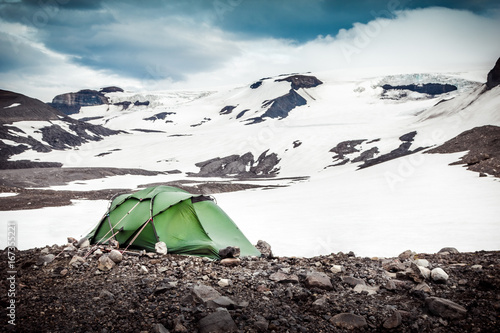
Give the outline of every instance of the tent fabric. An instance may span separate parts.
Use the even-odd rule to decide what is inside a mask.
[[[170,253],[204,256],[219,259],[218,250],[231,246],[236,246],[240,248],[241,256],[261,256],[260,252],[253,246],[227,214],[214,202],[208,197],[201,195],[196,195],[174,187],[166,186],[157,186],[144,189],[134,193],[120,195],[113,199],[106,214],[87,237],[92,244],[106,242],[111,236],[123,247],[129,246],[133,248],[155,251],[155,244],[160,241],[165,242]]]

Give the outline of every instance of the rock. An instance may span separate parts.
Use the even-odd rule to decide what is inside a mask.
[[[36,264],[39,265],[46,265],[54,261],[56,256],[53,254],[48,254],[39,257]]]
[[[411,259],[409,258],[413,257],[416,253],[410,250],[407,250],[398,255],[399,259],[404,260]]]
[[[329,320],[333,325],[337,327],[351,330],[364,327],[368,325],[364,317],[357,315],[349,313],[340,313],[330,318]]]
[[[333,290],[333,286],[330,279],[325,273],[314,271],[308,273],[305,282],[306,287],[311,288],[317,288],[327,290]]]
[[[168,250],[166,244],[162,241],[155,243],[155,250],[157,254],[163,255],[167,254]]]
[[[209,308],[219,308],[234,309],[237,305],[237,303],[233,301],[233,300],[226,296],[221,296],[219,297],[214,299],[207,302],[206,301],[206,306]]]
[[[378,292],[380,288],[377,286],[367,286],[362,284],[358,284],[352,289],[356,292],[361,293],[365,292],[369,295],[373,295],[377,293]]]
[[[477,271],[481,271],[483,267],[481,266],[483,265],[477,264],[476,265],[472,265],[470,268],[473,270]]]
[[[419,284],[412,289],[414,291],[421,291],[429,294],[429,293],[433,292],[432,291],[430,287],[427,283],[423,282]]]
[[[72,252],[77,250],[77,248],[72,244],[68,244],[68,246],[67,246],[62,250],[65,252]]]
[[[238,258],[225,258],[220,261],[220,264],[224,266],[231,267],[238,266],[241,262],[242,261]]]
[[[406,271],[406,275],[414,281],[414,282],[419,283],[423,282],[426,278],[429,278],[429,269],[426,268],[421,266],[417,266],[414,262],[412,262],[409,267]]]
[[[110,259],[108,255],[102,255],[98,260],[98,266],[97,268],[102,271],[108,271],[112,269],[116,264],[113,260]]]
[[[259,240],[256,245],[255,247],[260,251],[263,257],[268,258],[273,258],[273,254],[271,248],[271,246],[266,242],[262,240]]]
[[[229,246],[227,247],[219,250],[219,255],[221,259],[226,258],[238,258],[240,255],[240,249],[239,247],[235,247]]]
[[[487,80],[486,85],[487,89],[491,89],[499,85],[500,85],[500,57],[496,62],[495,66],[491,70],[488,74],[487,76]]]
[[[218,281],[218,285],[223,288],[229,286],[230,284],[230,280],[228,279],[221,279]]]
[[[153,333],[169,333],[168,329],[167,329],[160,323],[158,323],[153,325]]]
[[[266,332],[268,331],[269,323],[265,318],[259,315],[258,315],[255,317],[254,326],[259,332]]]
[[[432,314],[439,316],[446,319],[458,319],[464,317],[467,312],[465,308],[458,304],[450,300],[437,297],[428,297],[425,302],[427,307]]]
[[[313,302],[313,307],[320,308],[324,308],[328,303],[328,298],[326,296],[322,296]]]
[[[42,249],[40,252],[40,254],[49,254],[49,248],[45,247],[47,248]]]
[[[148,274],[149,271],[146,266],[142,265],[140,265],[139,270],[140,273],[143,274]]]
[[[445,247],[445,248],[440,249],[438,253],[442,254],[443,253],[452,254],[456,254],[460,252],[455,248],[453,247]]]
[[[108,256],[111,260],[117,264],[121,262],[123,260],[123,256],[121,252],[119,250],[113,249],[115,250],[110,251],[108,255]]]
[[[104,253],[100,250],[102,249],[96,249],[93,253],[94,256],[100,256]]]
[[[387,329],[391,329],[396,328],[400,326],[402,322],[402,317],[399,311],[394,311],[391,316],[386,319],[383,324],[383,327]]]
[[[218,298],[222,296],[221,295],[218,291],[211,287],[203,284],[199,284],[195,286],[194,286],[192,290],[191,294],[196,303],[201,303],[206,304],[207,302]]]
[[[52,103],[47,103],[52,107],[63,112],[63,113],[68,115],[78,113],[82,106],[92,106],[97,105],[108,104],[108,98],[101,92],[95,90],[85,89],[77,92],[67,93],[59,95],[53,98]]]
[[[68,265],[78,266],[86,261],[85,260],[83,257],[76,255],[70,260],[70,261]]]
[[[443,269],[439,268],[434,268],[431,272],[431,277],[433,281],[440,283],[446,283],[449,277],[448,275]]]
[[[233,332],[237,331],[237,327],[230,314],[226,309],[219,308],[216,312],[210,314],[201,319],[198,323],[199,333],[208,333],[229,332]]]
[[[400,260],[396,259],[392,260],[383,260],[382,262],[382,266],[386,271],[391,272],[398,272],[403,271],[407,268],[406,267]]]
[[[429,261],[425,259],[418,259],[413,262],[418,266],[423,267],[424,267],[428,268],[430,265]]]
[[[299,281],[299,279],[297,275],[291,274],[286,274],[280,271],[277,272],[272,274],[269,277],[270,280],[281,283],[298,283]]]
[[[69,244],[73,244],[73,245],[78,243],[78,240],[72,237],[67,237],[67,243]]]
[[[352,287],[354,287],[359,284],[364,285],[366,285],[365,281],[361,279],[356,278],[349,276],[343,276],[342,279],[344,283],[346,283]]]
[[[331,272],[335,274],[341,273],[343,269],[343,267],[339,265],[332,265],[332,267],[330,269]]]
[[[289,76],[283,79],[276,79],[275,82],[279,82],[284,81],[290,82],[291,84],[292,89],[297,90],[301,88],[311,88],[323,84],[323,82],[318,79],[314,76],[302,75],[297,75],[299,74],[295,75]]]

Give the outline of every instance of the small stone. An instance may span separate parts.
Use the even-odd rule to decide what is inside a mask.
[[[40,256],[38,260],[37,261],[37,265],[46,265],[54,261],[55,259],[55,255],[53,254],[49,254],[41,256]]]
[[[333,286],[330,279],[326,274],[321,272],[313,271],[308,274],[306,278],[305,283],[306,287],[311,288],[317,288],[327,290],[332,290]]]
[[[218,281],[218,285],[223,288],[229,286],[230,284],[230,280],[228,279],[221,279]]]
[[[282,272],[278,271],[278,272],[271,274],[269,277],[270,280],[281,283],[298,283],[299,281],[299,279],[297,275],[291,274],[286,274]]]
[[[96,249],[93,253],[94,256],[101,256],[103,253],[101,249]]]
[[[238,266],[241,262],[242,261],[238,258],[225,258],[220,261],[220,264],[227,267],[231,267]]]
[[[341,265],[332,265],[332,267],[330,269],[331,272],[335,274],[341,273],[343,268],[342,267]]]
[[[431,291],[432,291],[430,287],[427,283],[423,282],[413,288],[414,291],[422,291],[426,293],[431,293]]]
[[[121,252],[118,250],[114,249],[110,251],[108,255],[111,260],[117,264],[121,262],[123,260],[123,256]]]
[[[357,278],[356,278],[349,276],[346,276],[342,277],[343,282],[346,283],[352,287],[354,287],[359,284],[364,285],[366,285],[366,283],[364,280]]]
[[[357,315],[349,313],[340,313],[330,318],[330,321],[334,326],[351,330],[364,327],[368,325],[364,317]]]
[[[273,254],[271,248],[271,246],[266,242],[262,240],[259,240],[256,245],[257,250],[259,250],[263,257],[268,258],[273,258]]]
[[[70,252],[75,251],[78,249],[72,244],[67,244],[69,245],[62,250],[65,252]]]
[[[139,269],[139,272],[142,274],[147,274],[149,271],[146,266],[142,265],[141,265]]]
[[[358,284],[352,289],[356,292],[361,293],[365,292],[369,295],[373,295],[377,293],[378,290],[379,292],[379,287],[377,286],[367,286],[362,284]]]
[[[328,300],[326,296],[322,296],[313,302],[313,306],[317,308],[321,308],[325,307],[328,303]]]
[[[102,255],[98,260],[98,269],[102,271],[108,271],[110,270],[116,265],[114,261],[111,260],[108,256],[109,255]]]
[[[69,265],[78,266],[85,262],[85,259],[83,257],[76,255],[70,260]]]
[[[396,328],[400,326],[402,322],[402,317],[399,311],[394,311],[391,316],[386,319],[383,324],[383,327],[387,329],[391,329]]]
[[[211,300],[217,299],[217,298],[221,297],[220,293],[218,291],[211,287],[203,284],[200,284],[193,287],[192,292],[193,299],[199,303],[203,303],[204,304]]]
[[[160,323],[153,325],[153,333],[169,333],[168,329],[167,329]]]
[[[428,308],[432,314],[439,316],[446,319],[458,319],[464,317],[467,311],[464,307],[450,300],[445,299],[437,297],[428,297],[425,301]]]
[[[237,327],[231,316],[227,310],[222,308],[218,308],[216,312],[210,314],[201,319],[198,323],[199,331],[201,333],[206,333],[233,332],[237,331]]]
[[[77,242],[76,246],[81,249],[86,248],[90,246],[90,244],[89,240],[85,237],[81,239]]]
[[[42,249],[40,252],[40,254],[49,254],[49,248],[45,247],[47,248]]]
[[[238,305],[233,300],[226,296],[221,296],[219,297],[209,301],[206,303],[207,307],[212,308],[220,308],[233,309]]]
[[[255,329],[256,327],[259,332],[266,332],[268,331],[269,323],[265,318],[259,315],[257,315],[254,322]]]
[[[165,242],[161,241],[155,244],[155,250],[157,254],[164,255],[168,253],[168,250],[166,245]]]
[[[449,277],[448,275],[443,269],[439,268],[434,268],[431,272],[431,277],[433,281],[440,283],[446,283]]]
[[[472,266],[471,265],[471,269],[477,271],[481,271],[482,269],[482,265],[477,264]]]
[[[67,237],[67,240],[68,244],[77,244],[78,242],[78,240],[72,237]]]
[[[424,267],[428,268],[430,265],[429,261],[425,259],[418,259],[414,261],[417,266]]]
[[[239,247],[235,247],[229,246],[227,247],[219,250],[219,255],[221,259],[224,258],[238,258],[240,255],[240,249]]]

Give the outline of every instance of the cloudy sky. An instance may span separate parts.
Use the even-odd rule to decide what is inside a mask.
[[[337,70],[346,73],[389,73],[394,72],[488,70],[500,55],[500,3],[496,0],[382,0],[144,0],[0,0],[0,89],[12,90],[49,102],[56,94],[88,88],[97,89],[104,86],[115,85],[131,90],[195,89],[237,84],[248,84],[262,77],[294,72]]]

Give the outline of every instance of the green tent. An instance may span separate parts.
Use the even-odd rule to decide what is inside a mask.
[[[99,243],[105,243],[114,238],[123,247],[155,251],[155,243],[162,241],[166,244],[170,253],[204,256],[217,259],[219,250],[229,246],[240,247],[241,256],[261,256],[260,252],[252,245],[235,224],[218,206],[211,197],[192,194],[178,188],[167,186],[148,187],[135,193],[119,195],[112,201],[108,211],[87,237],[92,244]]]

